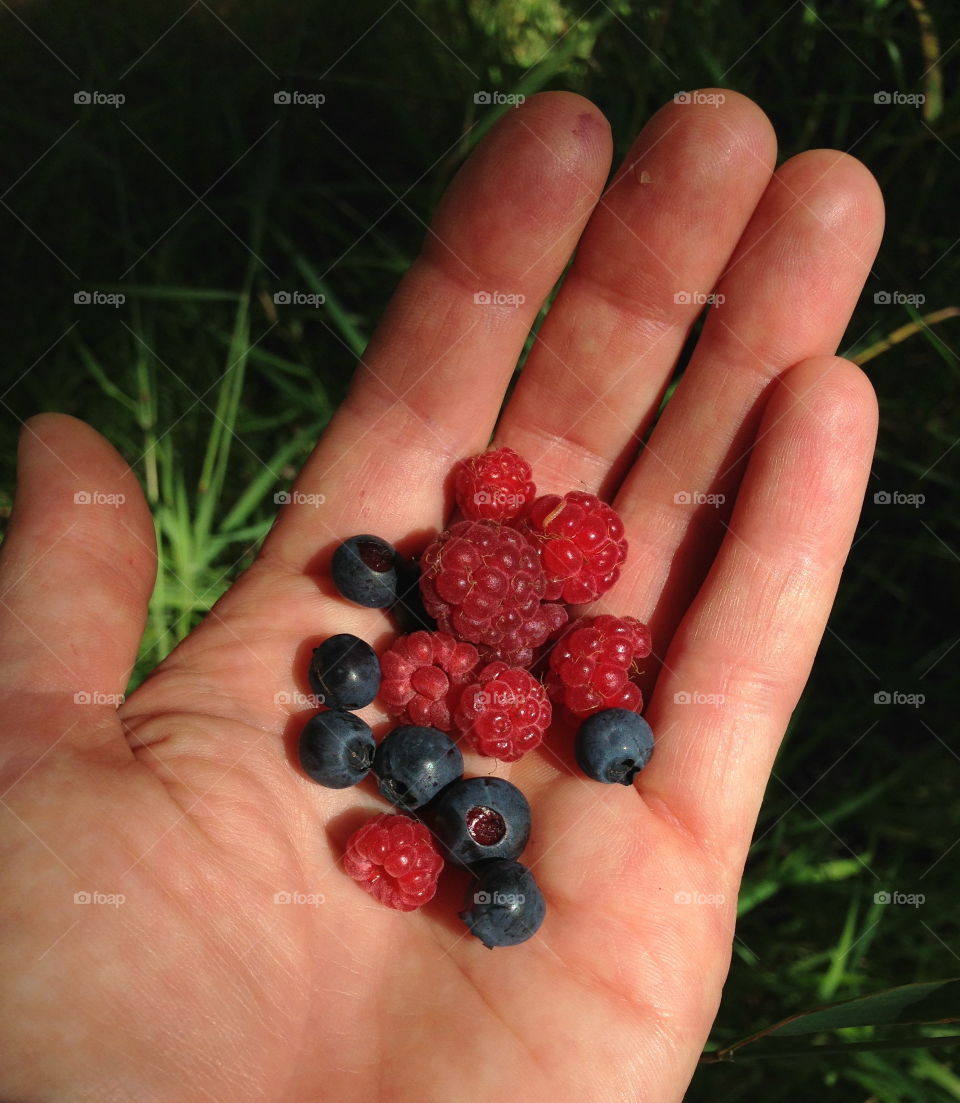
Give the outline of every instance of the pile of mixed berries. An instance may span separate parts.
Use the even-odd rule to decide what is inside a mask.
[[[616,582],[628,548],[618,513],[595,496],[578,491],[537,497],[530,466],[510,448],[498,448],[461,463],[456,474],[456,499],[461,518],[436,537],[413,563],[376,535],[355,535],[340,545],[332,557],[332,580],[342,597],[365,607],[392,609],[407,629],[378,657],[368,643],[348,633],[330,637],[313,651],[308,680],[327,707],[309,720],[300,737],[299,757],[306,774],[324,786],[345,789],[373,773],[383,796],[402,812],[379,814],[354,833],[347,843],[344,869],[384,905],[408,912],[433,898],[445,860],[469,871],[474,876],[461,917],[471,932],[489,947],[518,944],[533,936],[543,920],[546,902],[530,871],[518,861],[532,830],[529,804],[518,787],[498,776],[464,777],[462,747],[509,764],[539,746],[548,734],[555,709],[576,725],[575,760],[589,778],[628,785],[651,757],[654,736],[640,713],[644,702],[635,680],[652,645],[647,627],[634,618],[605,615],[572,617],[567,605],[591,603]],[[378,744],[369,726],[353,713],[378,699],[397,724]]]

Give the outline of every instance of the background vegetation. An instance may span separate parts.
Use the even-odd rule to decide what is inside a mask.
[[[841,351],[863,357],[880,395],[883,427],[856,544],[811,682],[776,765],[747,869],[733,967],[711,1044],[719,1047],[797,1010],[893,985],[960,974],[958,919],[952,890],[960,839],[955,696],[950,693],[958,634],[957,598],[958,242],[958,11],[950,0],[797,0],[793,4],[731,0],[581,0],[354,0],[349,4],[207,2],[56,4],[11,2],[1,10],[0,67],[5,77],[2,191],[5,362],[0,433],[0,512],[10,513],[18,422],[39,409],[82,415],[111,439],[139,472],[156,519],[162,566],[135,682],[191,628],[251,557],[284,489],[342,397],[354,364],[394,286],[418,249],[426,221],[456,168],[499,113],[473,102],[476,90],[574,89],[594,99],[610,118],[621,155],[648,115],[679,90],[719,84],[755,97],[778,129],[782,159],[811,146],[834,146],[860,156],[881,182],[888,206],[887,238]],[[702,1067],[688,1098],[798,1100],[828,1089],[830,1099],[901,1101],[960,1099],[953,1048],[883,1049],[883,1032],[861,1027],[845,1033],[878,1049]],[[291,289],[326,296],[325,306],[274,306],[273,293]],[[275,91],[325,94],[323,108],[276,105]],[[126,294],[120,308],[74,303],[77,291]],[[125,95],[122,107],[75,104],[82,90]],[[924,694],[922,707],[874,703],[880,691]],[[926,95],[924,106],[874,102],[883,91]],[[883,890],[925,896],[921,906],[876,903]],[[925,496],[919,507],[873,501],[883,491]],[[874,300],[878,291],[926,297],[920,306]]]

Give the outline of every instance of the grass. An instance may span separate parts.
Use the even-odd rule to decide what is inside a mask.
[[[478,88],[531,93],[545,87],[573,89],[593,98],[612,121],[620,155],[647,116],[677,91],[715,83],[756,97],[778,128],[781,160],[812,145],[851,150],[879,177],[889,210],[885,243],[842,347],[864,357],[881,399],[882,430],[863,516],[828,633],[770,783],[745,877],[733,966],[710,1044],[716,1049],[802,1008],[899,984],[960,974],[952,876],[960,833],[950,647],[957,640],[958,357],[956,210],[959,150],[957,13],[948,0],[761,4],[716,0],[581,5],[535,0],[414,0],[391,7],[362,0],[345,7],[226,2],[195,5],[175,26],[169,5],[145,2],[133,20],[120,4],[21,4],[5,11],[0,63],[16,96],[4,99],[5,264],[14,278],[3,300],[9,385],[0,435],[0,513],[9,513],[18,420],[44,408],[82,415],[110,438],[137,469],[156,519],[161,569],[134,683],[186,633],[251,558],[275,511],[274,495],[285,488],[344,394],[349,375],[447,182],[499,112],[472,102]],[[837,1100],[960,1100],[953,1049],[876,1049],[702,1067],[687,1098],[796,1100],[827,1091]],[[326,95],[324,109],[274,106],[273,93],[287,87]],[[77,108],[72,95],[82,88],[125,94],[123,108]],[[124,307],[75,307],[72,295],[82,288],[125,293]],[[324,307],[273,307],[274,291],[324,295]],[[882,690],[925,694],[922,708],[873,703]],[[926,94],[924,107],[873,102],[881,91]],[[881,889],[926,896],[919,907],[874,902]],[[883,491],[926,496],[919,508],[873,501]],[[873,301],[878,291],[926,296],[919,307]],[[883,1040],[872,1028],[859,1028],[850,1041]]]

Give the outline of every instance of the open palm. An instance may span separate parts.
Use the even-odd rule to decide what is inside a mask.
[[[122,693],[139,641],[155,568],[151,520],[133,475],[107,443],[83,423],[55,414],[32,419],[23,435],[15,513],[0,565],[2,682],[0,962],[0,1097],[18,1100],[575,1100],[681,1099],[715,1015],[729,962],[738,882],[770,767],[823,631],[862,500],[876,428],[874,392],[856,366],[833,356],[879,243],[883,208],[873,179],[856,160],[835,151],[805,152],[774,172],[775,136],[756,105],[731,92],[668,105],[649,122],[608,188],[610,130],[593,104],[563,92],[539,95],[508,115],[473,155],[445,196],[419,258],[401,283],[338,414],[314,452],[259,557],[204,621],[117,711],[109,695]],[[312,784],[294,765],[308,647],[334,632],[354,632],[379,647],[393,630],[386,615],[338,600],[324,572],[333,546],[351,533],[372,531],[415,553],[446,522],[454,462],[486,447],[496,424],[496,438],[531,461],[540,493],[587,489],[610,499],[624,516],[630,547],[625,573],[601,607],[651,623],[656,661],[645,674],[657,751],[633,787],[599,786],[572,771],[567,733],[512,767],[467,755],[467,773],[497,773],[519,784],[533,805],[534,831],[526,854],[549,904],[540,934],[520,947],[487,951],[456,918],[467,877],[446,873],[439,896],[419,913],[392,913],[367,896],[338,868],[346,837],[375,810],[386,810],[371,784],[336,792]],[[643,449],[639,450],[706,295],[717,294],[689,366]],[[575,258],[502,415],[503,396],[533,320],[576,247]]]

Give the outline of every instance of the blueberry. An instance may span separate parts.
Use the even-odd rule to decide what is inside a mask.
[[[515,945],[528,940],[540,927],[544,918],[546,907],[544,898],[530,871],[517,861],[498,860],[483,864],[477,871],[478,875],[468,890],[464,910],[459,916],[467,925],[471,933],[482,941],[487,948]]]
[[[338,546],[333,555],[331,570],[333,582],[341,596],[359,605],[374,608],[387,608],[393,604],[397,596],[396,552],[390,544],[378,537],[366,534],[351,537]]]
[[[314,780],[329,788],[340,789],[354,785],[365,777],[371,768],[376,747],[371,729],[362,719],[342,709],[332,709],[313,716],[302,730],[299,742],[299,758],[304,771]]]
[[[529,838],[531,823],[530,806],[520,790],[502,778],[488,776],[465,779],[452,783],[440,796],[434,809],[432,826],[445,857],[462,866],[489,859],[515,859],[521,854]]]
[[[575,756],[580,767],[591,779],[606,783],[631,784],[634,777],[649,762],[654,746],[653,733],[647,721],[636,713],[622,708],[610,708],[592,714],[583,721],[578,730],[575,743]]]
[[[392,608],[403,633],[411,633],[418,630],[437,631],[436,621],[427,613],[423,602],[419,584],[421,571],[418,561],[398,556],[397,565],[398,580],[397,585],[397,598]]]
[[[330,637],[314,650],[308,676],[313,692],[323,698],[323,703],[332,708],[358,709],[370,704],[379,691],[381,676],[380,665],[376,655],[368,643],[351,634],[340,634]]]
[[[446,786],[463,776],[463,758],[459,749],[446,734],[434,728],[410,725],[398,727],[389,732],[376,750],[373,767],[382,795],[394,804],[407,809],[416,809],[429,801]]]

